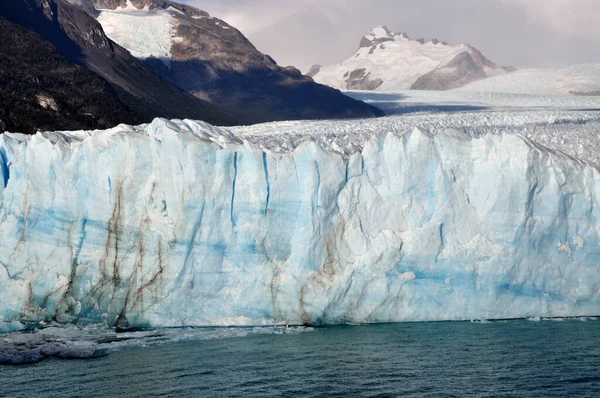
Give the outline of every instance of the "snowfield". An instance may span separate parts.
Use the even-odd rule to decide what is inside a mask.
[[[176,36],[177,19],[172,15],[180,11],[170,7],[166,9],[157,8],[150,10],[147,5],[144,9],[137,9],[129,0],[126,7],[113,10],[101,10],[97,20],[102,26],[107,36],[112,40],[126,49],[136,58],[143,59],[154,57],[159,59],[169,66],[169,61],[172,57],[171,52],[172,45],[181,39]]]
[[[600,111],[499,111],[480,112],[426,113],[366,120],[274,123],[225,130],[202,122],[156,119],[151,124],[135,127],[122,125],[106,131],[42,133],[32,136],[7,133],[0,135],[0,332],[49,323],[104,324],[111,326],[200,326],[352,323],[598,315],[600,311],[598,259],[600,252],[600,159]]]
[[[554,69],[524,69],[505,75],[496,76],[468,84],[455,90],[470,92],[487,92],[521,94],[556,97],[557,96],[570,96],[574,93],[595,93],[597,103],[600,103],[600,63],[593,63]]]

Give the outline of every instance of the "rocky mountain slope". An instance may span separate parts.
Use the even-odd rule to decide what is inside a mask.
[[[111,89],[116,92],[120,100],[147,120],[158,115],[169,115],[176,118],[190,118],[206,120],[218,124],[235,124],[236,120],[232,115],[222,111],[220,108],[194,97],[162,79],[124,49],[107,38],[100,24],[83,9],[64,0],[14,0],[0,3],[0,15],[12,22],[34,31],[46,39],[70,62],[96,73],[110,84]]]
[[[193,7],[166,0],[88,0],[98,12],[97,18],[109,37],[126,48],[162,77],[197,97],[234,110],[244,121],[259,122],[272,120],[362,117],[380,115],[380,110],[344,96],[336,90],[317,84],[294,67],[281,67],[270,57],[257,50],[242,33],[225,22]]]
[[[34,133],[38,130],[46,131],[61,128],[72,130],[106,128],[128,121],[135,124],[144,122],[143,116],[130,108],[122,102],[107,81],[90,71],[76,66],[63,57],[49,42],[33,32],[10,22],[0,16],[0,92],[0,133],[6,130],[27,133]]]
[[[354,90],[405,90],[409,89],[424,90],[446,90],[456,88],[473,81],[481,80],[487,77],[514,71],[514,68],[499,66],[489,60],[480,52],[472,46],[462,43],[456,46],[434,39],[426,41],[424,39],[412,40],[405,34],[392,32],[386,26],[378,26],[361,39],[359,48],[352,57],[338,64],[323,67],[315,64],[308,73],[317,82],[341,89]]]

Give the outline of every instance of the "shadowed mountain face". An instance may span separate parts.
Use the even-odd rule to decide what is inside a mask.
[[[31,30],[46,39],[70,62],[92,71],[108,82],[111,89],[125,105],[143,117],[146,121],[158,116],[200,119],[214,124],[227,125],[236,124],[237,120],[232,115],[225,112],[218,107],[201,100],[163,80],[127,51],[107,38],[100,24],[82,8],[62,0],[12,0],[8,2],[0,2],[0,15],[8,20]]]
[[[134,53],[159,75],[197,97],[234,110],[240,118],[251,123],[275,120],[360,117],[382,115],[378,109],[345,96],[338,91],[315,83],[310,77],[304,76],[294,67],[279,67],[273,59],[257,50],[237,29],[203,11],[181,4],[165,0],[134,0],[130,2],[119,0],[90,0],[92,5],[99,10],[98,20],[105,28],[107,35]],[[160,54],[144,53],[132,35],[138,35],[151,20],[160,16],[172,25],[172,30],[166,32],[165,42],[169,43],[169,52]],[[160,34],[148,36],[150,41],[161,40]]]
[[[111,127],[120,123],[129,123],[138,124],[144,122],[142,115],[131,109],[122,102],[106,81],[91,71],[79,67],[71,63],[60,54],[51,43],[29,30],[14,24],[0,17],[0,85],[2,88],[0,98],[0,132],[9,131],[30,134],[39,130],[44,131],[62,129],[74,130],[83,129],[98,129]]]

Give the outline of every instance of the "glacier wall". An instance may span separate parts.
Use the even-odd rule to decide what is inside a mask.
[[[590,315],[600,315],[599,171],[587,163],[540,146],[516,134],[487,134],[474,139],[451,129],[432,136],[417,129],[401,134],[373,135],[357,153],[345,157],[307,141],[288,152],[276,153],[239,140],[231,133],[200,122],[158,120],[138,128],[123,126],[100,132],[46,133],[28,137],[17,134],[0,135],[0,330],[17,329],[28,322],[100,323],[140,326],[285,324],[316,324]]]

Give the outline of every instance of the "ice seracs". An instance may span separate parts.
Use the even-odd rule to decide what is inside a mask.
[[[598,263],[600,202],[599,169],[556,148],[552,150],[518,134],[500,131],[482,116],[478,123],[438,116],[446,128],[377,129],[353,150],[342,150],[343,142],[353,142],[346,125],[332,121],[322,134],[340,136],[335,153],[318,145],[314,139],[299,141],[276,152],[268,149],[273,131],[286,129],[286,123],[256,126],[253,134],[217,128],[201,122],[157,119],[150,124],[136,127],[123,125],[107,131],[39,134],[31,137],[8,133],[0,136],[0,323],[4,331],[19,328],[28,322],[103,323],[122,326],[163,326],[313,324],[594,315],[600,312]],[[598,114],[571,112],[570,117],[596,141],[600,130]],[[552,133],[553,124],[542,118],[537,121],[537,130]]]
[[[404,90],[411,89],[434,90],[445,90],[459,87],[469,82],[479,80],[489,76],[511,72],[513,68],[499,66],[488,60],[475,48],[467,44],[453,46],[435,39],[427,40],[423,39],[412,40],[404,33],[391,32],[386,26],[378,26],[362,38],[358,49],[353,56],[335,65],[314,67],[307,73],[318,82],[340,89],[355,90]]]

